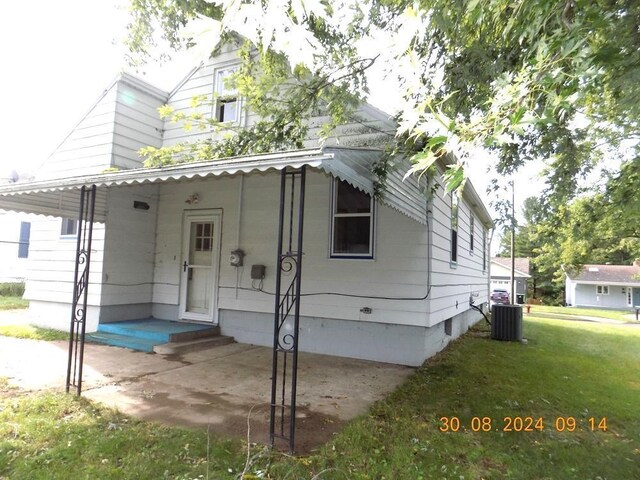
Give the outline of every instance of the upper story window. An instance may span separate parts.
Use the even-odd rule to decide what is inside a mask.
[[[474,249],[474,236],[475,220],[472,213],[471,213],[470,218],[470,252],[473,253]]]
[[[78,232],[78,219],[62,218],[61,229],[60,235],[64,237],[73,237],[77,236]]]
[[[457,263],[458,243],[458,225],[459,201],[458,197],[455,193],[451,193],[451,230],[450,261],[453,263]]]
[[[336,179],[333,185],[331,219],[331,257],[346,258],[373,258],[374,206],[374,201],[371,196],[357,189],[346,182]]]
[[[236,89],[229,86],[229,82],[230,76],[234,74],[239,67],[236,66],[226,68],[217,70],[215,76],[215,91],[216,95],[215,110],[215,118],[220,122],[231,122],[235,123],[239,121],[240,115],[240,105],[238,95]]]

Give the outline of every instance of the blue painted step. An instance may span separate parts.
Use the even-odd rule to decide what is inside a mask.
[[[147,352],[153,352],[153,346],[174,342],[215,336],[219,334],[219,327],[207,325],[202,325],[151,319],[137,320],[99,324],[97,332],[87,335],[87,340]]]
[[[121,347],[144,352],[153,352],[153,347],[159,343],[157,341],[130,336],[115,334],[111,333],[95,332],[86,335],[86,340],[113,346]]]

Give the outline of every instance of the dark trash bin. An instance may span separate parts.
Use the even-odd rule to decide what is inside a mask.
[[[521,305],[525,303],[525,295],[523,294],[516,294],[516,303]]]

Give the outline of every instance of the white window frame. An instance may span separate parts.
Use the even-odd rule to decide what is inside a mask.
[[[79,223],[77,219],[69,218],[62,218],[60,228],[60,238],[65,239],[73,239],[77,238],[78,234],[78,229]],[[68,229],[64,228],[72,221],[75,225],[75,233],[70,234],[64,232]]]
[[[473,255],[475,246],[474,238],[475,232],[475,219],[472,213],[470,215],[470,223],[469,250],[471,255]]]
[[[335,177],[331,183],[331,199],[330,222],[330,249],[329,254],[330,258],[345,259],[374,259],[374,251],[375,213],[375,201],[373,196],[369,195],[370,199],[370,211],[367,213],[336,213],[337,206],[338,182],[344,181]],[[370,217],[369,228],[369,252],[365,253],[336,253],[334,247],[335,220],[338,218],[359,218],[361,217]]]
[[[232,63],[230,64],[221,66],[214,70],[214,91],[215,100],[213,106],[213,117],[218,120],[218,114],[221,103],[225,103],[225,98],[235,97],[236,107],[236,111],[235,118],[227,120],[221,121],[221,123],[229,123],[239,125],[240,123],[242,107],[242,103],[237,91],[238,90],[229,90],[224,84],[224,77],[237,71],[240,67],[239,63]]]
[[[451,202],[451,218],[450,241],[450,266],[453,267],[457,266],[459,249],[459,217],[460,205],[459,198],[453,191],[450,196]]]
[[[633,287],[626,287],[627,305],[628,307],[632,307],[633,305]]]
[[[487,251],[486,253],[487,234],[484,228],[484,227],[481,228],[482,236],[482,269],[483,273],[486,272],[487,264]]]
[[[599,295],[609,295],[609,290],[610,290],[608,285],[596,285],[596,294]]]

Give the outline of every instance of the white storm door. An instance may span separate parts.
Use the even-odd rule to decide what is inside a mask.
[[[217,319],[217,290],[218,272],[220,256],[220,214],[213,211],[201,211],[197,212],[185,212],[183,227],[183,247],[181,268],[180,319],[210,322],[216,323]]]

